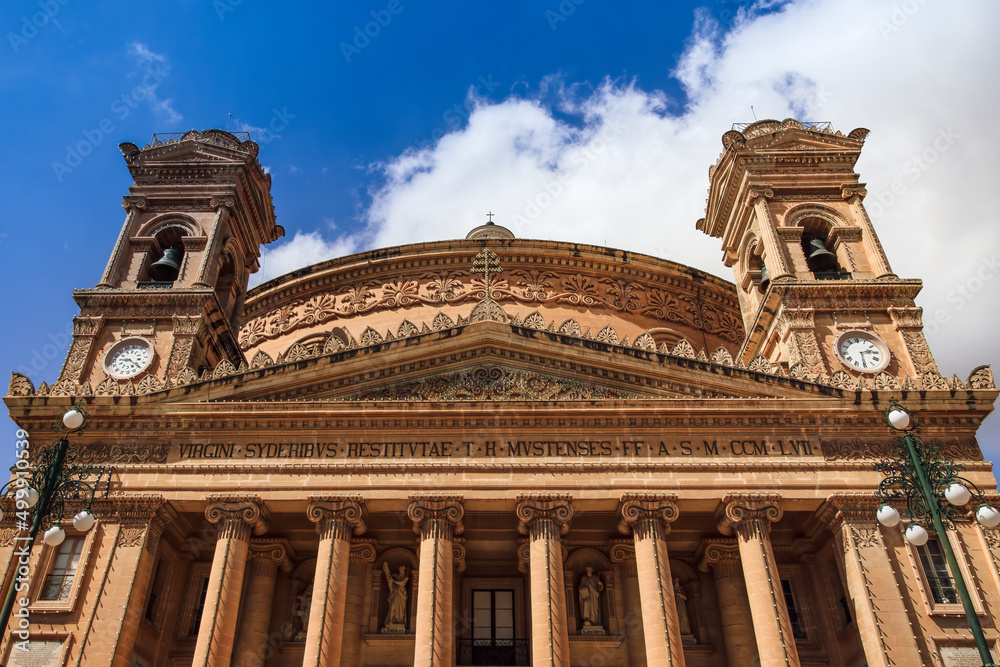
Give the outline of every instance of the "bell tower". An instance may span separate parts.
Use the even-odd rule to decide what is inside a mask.
[[[722,136],[724,151],[710,171],[710,185],[706,216],[697,222],[697,229],[722,240],[723,262],[733,269],[747,335],[739,355],[744,364],[759,355],[800,377],[837,376],[844,385],[867,381],[872,387],[919,381],[924,376],[941,378],[922,331],[922,315],[914,300],[921,287],[920,280],[900,279],[893,272],[863,204],[866,190],[854,168],[869,130],[858,128],[845,135],[826,124],[805,125],[790,119],[784,121],[766,120],[736,127]]]
[[[236,341],[249,276],[259,268],[260,246],[283,236],[283,229],[276,225],[270,190],[271,179],[257,160],[258,144],[219,129],[173,135],[156,135],[144,149],[128,142],[119,145],[134,181],[122,204],[128,214],[103,275],[95,288],[74,291],[74,297],[82,311],[74,320],[74,338],[58,382],[108,389],[111,383],[145,383],[153,388],[175,382],[182,373],[202,373],[226,360],[237,367],[245,361]]]

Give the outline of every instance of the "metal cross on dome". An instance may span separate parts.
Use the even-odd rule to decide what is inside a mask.
[[[500,265],[498,256],[487,247],[484,247],[482,251],[476,255],[471,272],[473,274],[483,274],[485,289],[485,300],[492,301],[491,286],[491,275],[501,273],[503,270]]]

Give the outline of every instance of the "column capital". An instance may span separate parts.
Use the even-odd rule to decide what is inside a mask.
[[[562,535],[568,532],[573,515],[572,498],[569,494],[519,494],[516,498],[516,514],[519,520],[518,530],[523,534],[528,534],[531,525],[539,521],[553,521],[559,528]]]
[[[246,540],[250,531],[257,536],[267,532],[270,513],[259,496],[253,495],[242,495],[213,494],[208,497],[209,504],[205,511],[205,517],[211,523],[220,523],[220,537],[231,537],[236,536]]]
[[[618,509],[619,518],[618,529],[622,534],[627,534],[633,530],[637,530],[643,524],[647,522],[656,522],[664,528],[664,534],[669,531],[670,524],[678,518],[678,510],[676,504],[676,494],[650,493],[626,493],[621,496]]]
[[[454,494],[415,494],[410,496],[407,514],[414,523],[414,532],[420,534],[423,527],[428,524],[439,523],[451,527],[454,534],[460,534],[464,529],[462,522],[464,514],[463,496]]]
[[[295,553],[290,544],[285,540],[254,540],[249,543],[248,561],[261,561],[275,564],[275,566],[286,572],[290,572],[293,565],[292,561],[295,557]]]
[[[770,522],[775,522],[781,519],[783,512],[779,505],[780,495],[775,493],[729,493],[724,496],[716,513],[716,518],[719,531],[727,536],[743,530],[755,531],[768,531]]]
[[[328,530],[333,530],[334,535],[344,534],[343,540],[349,538],[348,529],[356,535],[362,535],[366,530],[364,501],[360,495],[352,494],[348,495],[312,495],[308,497],[310,502],[307,508],[307,515],[309,520],[317,524],[316,529],[321,536]]]
[[[704,540],[701,547],[702,555],[698,563],[697,567],[700,572],[706,573],[711,570],[715,572],[717,576],[742,576],[742,568],[738,542],[734,539],[726,539],[712,538]]]
[[[876,513],[879,506],[879,501],[875,493],[844,492],[833,494],[827,498],[816,512],[817,518],[832,530],[837,528],[843,523],[873,525],[877,522]]]

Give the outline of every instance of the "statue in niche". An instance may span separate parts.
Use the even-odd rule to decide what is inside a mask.
[[[583,621],[582,634],[604,634],[604,629],[601,623],[600,595],[605,586],[598,576],[594,574],[592,567],[586,567],[585,574],[581,576],[578,588],[580,607],[580,615]]]
[[[675,578],[673,584],[673,588],[679,626],[682,637],[682,643],[686,644],[695,642],[691,629],[687,603],[688,598],[685,594],[681,586],[679,578]]]
[[[294,638],[297,640],[305,640],[307,633],[311,608],[312,596],[312,586],[311,586],[295,598],[295,602],[293,606],[293,614],[299,618],[301,622],[301,628]]]
[[[407,593],[406,586],[409,578],[403,565],[399,567],[397,574],[391,574],[388,563],[383,562],[383,569],[388,587],[388,612],[385,618],[383,632],[390,633],[405,633]]]

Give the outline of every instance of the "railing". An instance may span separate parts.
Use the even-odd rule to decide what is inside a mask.
[[[458,652],[456,664],[465,665],[501,667],[506,666],[523,666],[530,665],[530,651],[529,640],[525,639],[458,639]]]
[[[851,272],[841,271],[829,271],[825,272],[814,272],[815,279],[820,280],[848,280],[852,278]]]

